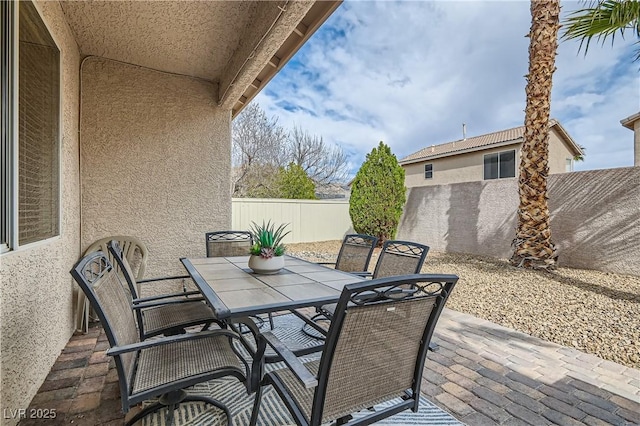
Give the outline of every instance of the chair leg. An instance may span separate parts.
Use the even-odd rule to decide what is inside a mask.
[[[273,316],[271,312],[269,312],[268,315],[268,317],[270,325],[270,329],[273,330],[274,330],[274,325]]]
[[[138,413],[127,422],[126,422],[125,426],[130,426],[134,424],[140,420],[148,415],[160,410],[166,406],[159,403],[155,403],[145,408]]]
[[[189,402],[198,401],[208,403],[224,411],[227,418],[227,425],[230,426],[232,425],[232,419],[230,411],[228,407],[220,402],[214,399],[202,396],[197,396],[189,396],[182,402],[189,401]]]
[[[256,395],[252,412],[249,426],[254,426],[256,425],[260,407],[263,389],[263,386],[259,385],[258,384],[258,388],[256,391]]]
[[[227,418],[227,425],[232,426],[232,419],[230,411],[225,405],[215,399],[203,396],[193,395],[189,395],[182,390],[171,392],[160,397],[159,401],[147,407],[134,416],[133,418],[126,423],[126,426],[131,426],[144,417],[166,407],[168,408],[166,422],[169,426],[173,424],[174,412],[178,405],[185,402],[203,402],[214,406],[224,411]]]

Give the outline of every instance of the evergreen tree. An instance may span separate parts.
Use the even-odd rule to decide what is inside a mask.
[[[378,147],[373,149],[366,157],[353,182],[349,210],[354,230],[359,233],[371,235],[378,237],[381,243],[395,237],[397,229],[406,199],[406,189],[404,185],[405,171],[398,163],[396,156],[391,152],[390,148],[381,141]]]
[[[316,199],[315,192],[315,185],[312,179],[307,174],[301,166],[291,162],[286,168],[281,168],[277,177],[278,198],[295,199]]]

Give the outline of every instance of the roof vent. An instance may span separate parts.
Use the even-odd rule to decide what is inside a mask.
[[[432,145],[431,148],[431,152],[434,152],[435,150],[435,145]]]
[[[463,136],[463,140],[466,140],[466,124],[464,123],[462,123],[462,130]]]

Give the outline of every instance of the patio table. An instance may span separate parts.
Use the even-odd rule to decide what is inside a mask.
[[[248,266],[249,256],[196,258],[181,258],[183,265],[210,306],[218,320],[227,320],[272,312],[289,310],[293,312],[297,309],[307,307],[314,307],[337,302],[343,288],[347,284],[363,281],[364,278],[291,256],[285,255],[285,268],[276,274],[269,275],[253,273]]]

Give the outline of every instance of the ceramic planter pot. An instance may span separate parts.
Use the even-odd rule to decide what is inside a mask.
[[[284,256],[275,256],[271,258],[263,258],[257,255],[251,255],[248,264],[249,268],[253,270],[256,274],[274,274],[278,272],[284,268]]]

